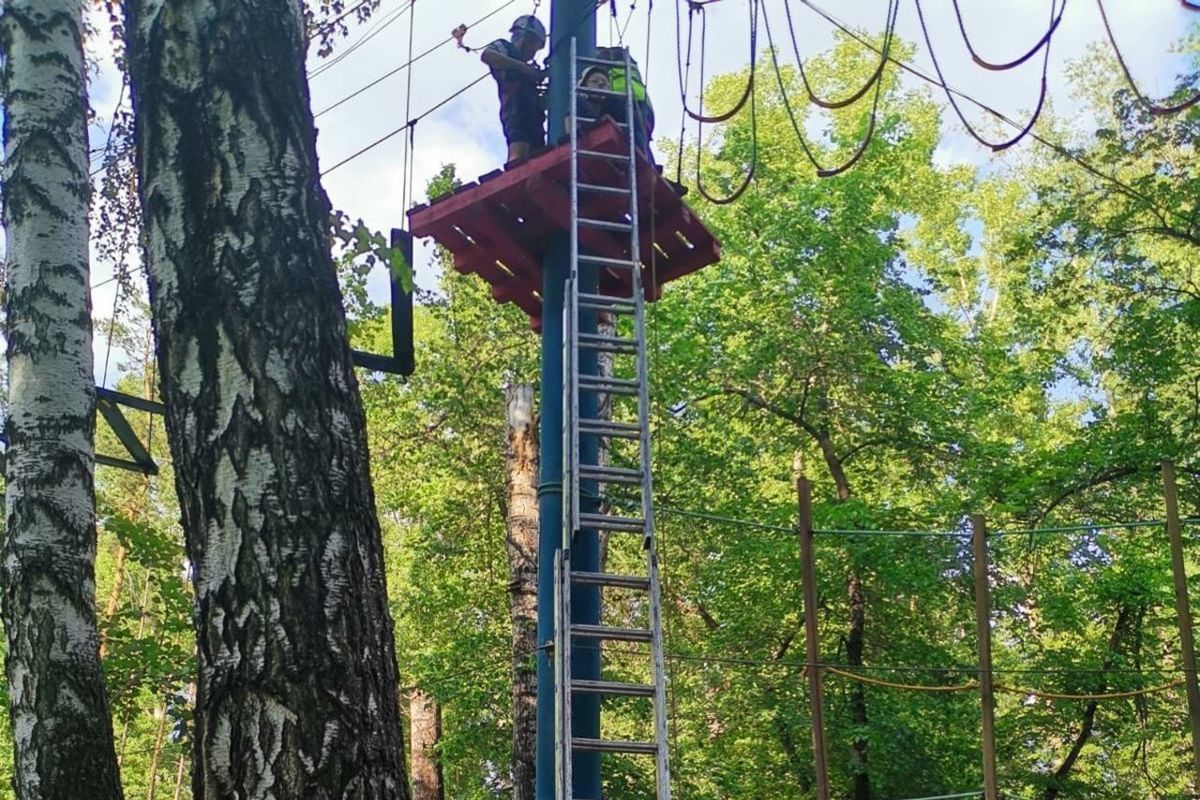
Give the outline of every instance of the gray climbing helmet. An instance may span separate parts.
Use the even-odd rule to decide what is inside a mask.
[[[517,18],[509,31],[515,36],[519,36],[523,34],[527,34],[535,36],[544,43],[547,39],[547,35],[546,30],[542,22],[535,15],[524,15]]]

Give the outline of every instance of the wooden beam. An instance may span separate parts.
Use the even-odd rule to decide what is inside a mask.
[[[817,611],[818,594],[816,585],[811,504],[811,485],[805,477],[799,476],[796,480],[798,504],[798,535],[801,550],[806,651],[806,671],[809,688],[812,744],[814,753],[816,800],[829,800],[830,796],[823,716],[822,671],[820,659]]]
[[[970,520],[972,529],[974,586],[978,658],[978,678],[981,702],[981,752],[983,765],[984,793],[985,800],[998,800],[994,710],[995,706],[991,648],[989,568],[986,521],[981,515],[973,515]]]

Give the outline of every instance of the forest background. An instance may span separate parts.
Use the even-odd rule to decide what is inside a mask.
[[[1073,93],[1043,117],[1036,130],[1097,170],[1035,144],[982,164],[949,156],[960,142],[934,92],[887,69],[876,137],[858,167],[836,180],[819,180],[804,160],[780,85],[821,157],[832,163],[855,149],[867,122],[862,107],[827,115],[805,102],[797,73],[759,47],[754,125],[745,113],[701,140],[687,139],[685,179],[701,152],[703,181],[718,194],[736,185],[758,151],[757,179],[738,204],[695,204],[725,247],[722,263],[675,285],[650,316],[656,479],[666,600],[676,792],[687,798],[812,797],[812,756],[797,640],[801,623],[793,477],[797,454],[814,487],[818,528],[960,532],[968,514],[984,514],[996,531],[993,574],[996,662],[1010,685],[1064,693],[1103,693],[1173,683],[1179,674],[1169,557],[1160,527],[1104,527],[1163,515],[1159,462],[1179,464],[1184,515],[1196,515],[1200,366],[1193,343],[1200,320],[1196,226],[1195,113],[1154,121],[1140,109],[1107,53],[1082,52],[1066,71]],[[418,276],[417,373],[408,381],[362,374],[402,681],[441,721],[434,756],[448,797],[470,800],[511,795],[510,551],[506,546],[506,388],[536,383],[537,341],[518,311],[495,305],[479,280],[454,274],[434,251]],[[193,665],[190,602],[165,438],[157,420],[133,417],[164,469],[155,479],[101,469],[97,484],[101,526],[97,585],[105,665],[127,796],[187,798],[189,684]],[[969,549],[961,536],[847,536],[819,538],[817,567],[825,661],[878,677],[926,686],[965,684],[974,665]],[[1005,694],[999,712],[1001,782],[1012,797],[1185,798],[1190,754],[1181,687],[1158,693],[1100,704]],[[977,700],[972,693],[913,694],[833,678],[827,681],[829,739],[839,793],[898,799],[970,791],[979,785]],[[112,140],[97,139],[97,260],[118,270],[116,314],[98,325],[106,383],[143,397],[156,392],[151,345],[124,204],[129,198],[119,124]],[[873,71],[878,56],[842,36],[805,66],[821,94],[843,96]],[[356,347],[384,350],[387,311],[374,303],[373,277],[346,265]],[[420,150],[417,177],[433,196],[491,166]],[[649,777],[633,764],[619,764],[607,778],[610,798],[644,797]],[[711,108],[731,106],[750,77],[745,67],[714,78],[705,89]],[[1195,41],[1181,35],[1178,85],[1190,86]],[[332,56],[370,30],[366,22],[335,42]],[[1018,535],[1017,530],[1084,524],[1062,534]],[[106,58],[107,24],[99,18],[97,63]],[[0,747],[0,776],[11,771],[11,747]],[[333,192],[339,206],[358,215],[353,196]],[[638,607],[616,602],[608,612],[635,617]],[[117,450],[101,428],[100,452]],[[669,57],[656,66],[670,87]],[[635,556],[613,548],[611,563]]]

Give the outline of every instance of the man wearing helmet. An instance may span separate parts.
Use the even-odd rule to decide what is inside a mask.
[[[534,57],[546,44],[546,29],[534,15],[524,15],[515,20],[511,29],[511,40],[497,39],[484,49],[481,59],[489,68],[498,85],[501,122],[508,145],[508,162],[528,157],[532,150],[545,145],[545,109],[538,92],[538,86],[545,78],[544,72],[532,63]]]

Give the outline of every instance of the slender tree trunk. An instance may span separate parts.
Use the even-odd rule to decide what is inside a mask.
[[[116,554],[116,560],[114,568],[114,582],[105,606],[103,620],[105,624],[111,623],[118,609],[125,576],[125,567],[127,552],[123,544],[118,543]],[[107,649],[107,636],[101,631],[99,655],[102,661],[105,657]]]
[[[199,669],[195,718],[193,788],[195,800],[393,800],[408,798],[392,625],[387,607],[381,538],[369,476],[364,416],[351,363],[344,312],[328,243],[329,203],[319,183],[313,126],[304,76],[305,41],[300,3],[259,0],[131,0],[125,4],[151,303],[158,341],[158,365],[187,551],[193,574]]]
[[[512,647],[513,748],[512,757],[513,800],[534,800],[534,782],[536,717],[537,576],[538,569],[537,424],[533,410],[533,387],[519,386],[509,390],[507,411],[508,427],[507,466],[508,501],[507,538]]]
[[[0,20],[0,51],[4,57],[0,94],[4,99],[3,215],[7,238],[7,324],[9,391],[6,521],[0,576],[7,643],[6,665],[15,753],[13,781],[20,800],[78,797],[82,786],[92,798],[122,798],[108,705],[101,669],[95,602],[94,387],[88,253],[88,155],[81,2],[77,0],[4,0]]]
[[[850,625],[847,637],[847,661],[852,668],[862,666],[865,634],[865,597],[859,575],[856,571],[851,573],[848,583],[848,600],[850,612]],[[868,742],[864,737],[856,736],[852,744],[851,761],[854,800],[871,800],[871,786],[868,771]],[[854,683],[850,692],[851,720],[856,728],[863,729],[869,724],[864,690],[861,684]]]
[[[152,758],[149,773],[149,784],[147,800],[154,800],[157,792],[158,776],[167,719],[167,708],[165,703],[158,707],[158,721],[152,753]]]
[[[412,762],[412,800],[444,800],[443,770],[437,749],[442,733],[441,706],[435,697],[415,688],[409,697]]]
[[[181,796],[184,783],[184,779],[186,774],[186,760],[185,756],[182,752],[178,758],[174,791],[172,796],[172,800],[179,800]]]

